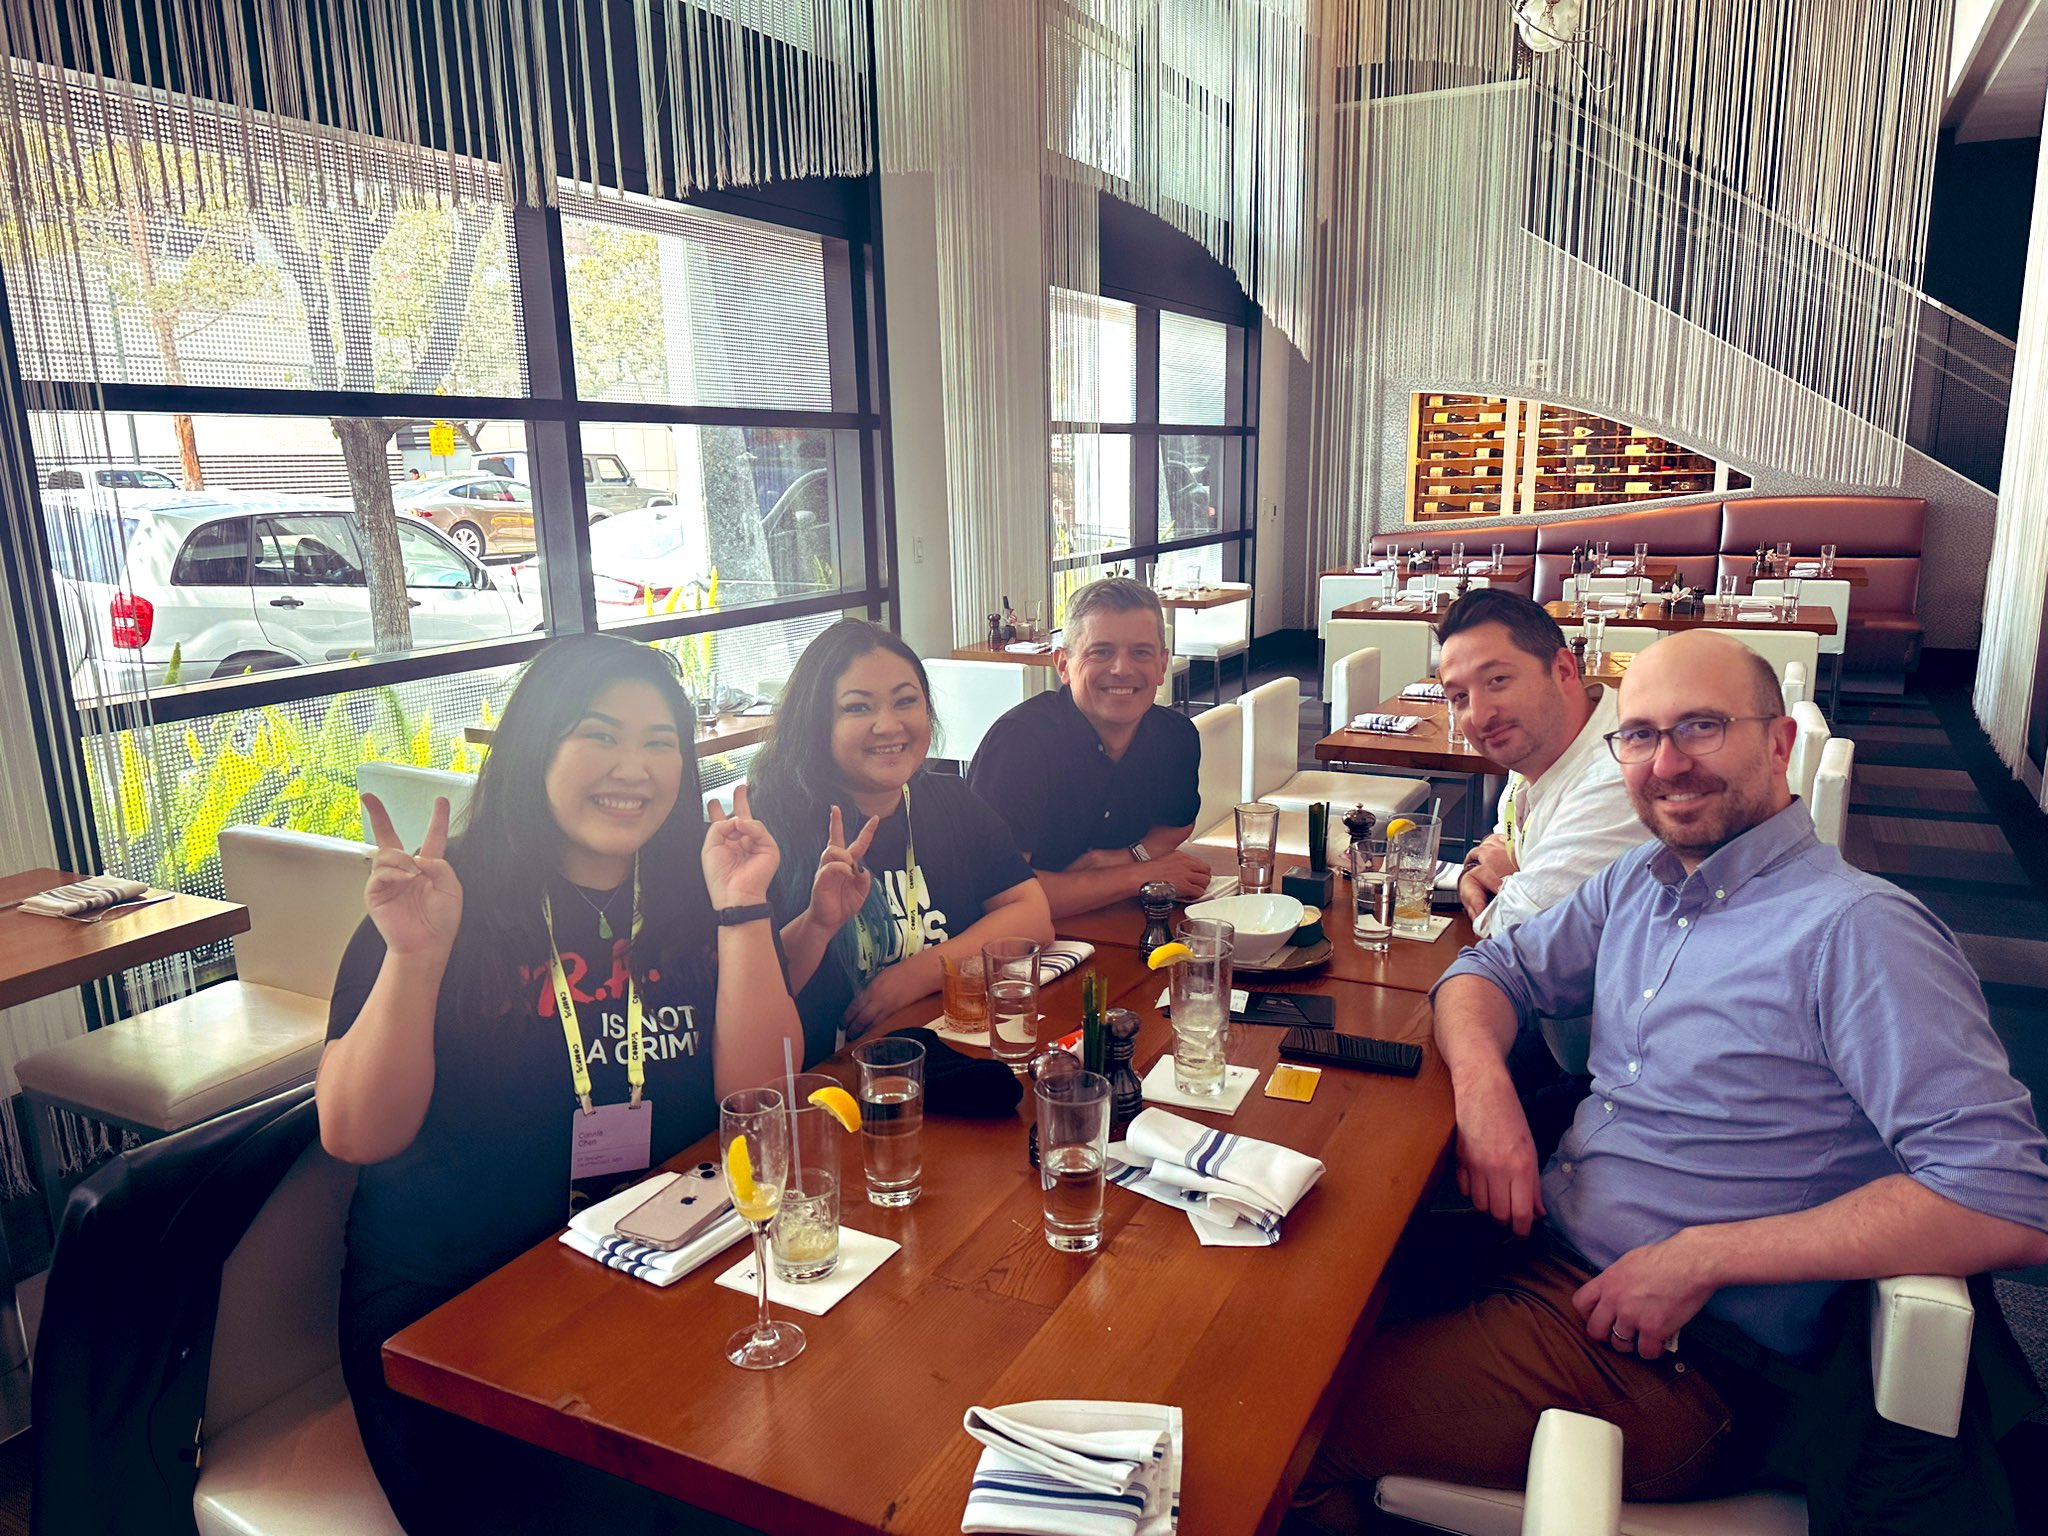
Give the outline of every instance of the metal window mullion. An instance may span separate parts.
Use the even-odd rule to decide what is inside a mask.
[[[526,338],[530,388],[537,397],[562,401],[569,409],[558,417],[530,419],[526,423],[536,514],[544,629],[553,634],[594,632],[598,626],[589,551],[588,508],[582,471],[581,423],[573,408],[577,402],[572,333],[560,212],[548,208],[516,210],[512,218],[520,284],[521,325]]]

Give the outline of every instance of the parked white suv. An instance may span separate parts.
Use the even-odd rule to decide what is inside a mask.
[[[165,685],[174,647],[186,682],[371,654],[373,644],[368,589],[351,507],[319,498],[194,493],[152,508],[49,515],[47,525],[74,685],[78,698]],[[433,527],[403,520],[398,523],[415,647],[426,649],[531,632],[542,622],[538,605],[495,585],[490,572]]]
[[[581,456],[586,499],[592,521],[598,521],[615,512],[647,506],[675,506],[677,497],[667,491],[639,485],[618,454],[606,452],[586,452]],[[499,475],[530,485],[530,454],[523,449],[472,455],[470,468],[475,472]]]

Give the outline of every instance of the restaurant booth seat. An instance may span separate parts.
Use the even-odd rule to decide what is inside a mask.
[[[359,794],[375,794],[383,805],[404,848],[415,851],[423,844],[437,797],[449,800],[451,830],[458,830],[477,783],[476,775],[393,763],[365,762],[357,767],[356,781]],[[364,817],[364,842],[374,845],[374,837]]]
[[[237,977],[67,1040],[17,1063],[38,1169],[55,1227],[63,1211],[61,1164],[49,1110],[64,1109],[150,1138],[169,1134],[312,1078],[325,1042],[328,1006],[341,955],[361,919],[373,849],[344,839],[272,828],[232,827],[220,832],[219,849],[226,895],[249,908],[250,929],[233,939]]]

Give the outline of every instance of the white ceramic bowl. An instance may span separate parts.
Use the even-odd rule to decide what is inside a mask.
[[[1226,921],[1234,927],[1233,965],[1259,967],[1268,964],[1298,929],[1306,909],[1298,898],[1277,894],[1241,894],[1194,903],[1185,909],[1190,918]]]

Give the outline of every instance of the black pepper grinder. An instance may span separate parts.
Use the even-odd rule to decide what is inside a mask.
[[[1001,619],[999,614],[991,613],[987,615],[987,647],[992,650],[1002,650],[1004,643],[1001,632]]]
[[[1371,836],[1377,822],[1376,816],[1362,805],[1356,805],[1341,818],[1347,830],[1351,847],[1354,851]],[[1348,857],[1344,874],[1349,879],[1356,861]]]
[[[1106,1074],[1109,1078],[1111,1095],[1111,1138],[1120,1140],[1129,1124],[1142,1111],[1142,1084],[1133,1067],[1133,1057],[1140,1027],[1138,1016],[1129,1009],[1110,1009],[1105,1017],[1106,1045]]]
[[[1145,918],[1145,926],[1140,941],[1141,957],[1148,959],[1155,949],[1172,941],[1170,922],[1176,899],[1176,888],[1167,881],[1152,881],[1142,886],[1139,893],[1139,902]]]
[[[1055,1047],[1039,1054],[1030,1063],[1028,1073],[1033,1083],[1082,1071],[1081,1062],[1069,1051]],[[1027,1096],[1029,1125],[1027,1141],[1029,1165],[1035,1170],[1040,1167],[1040,1152],[1036,1112],[1035,1091]]]

